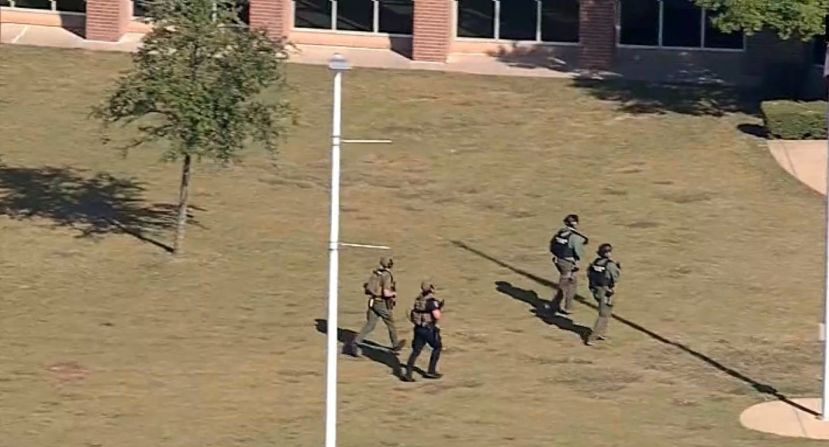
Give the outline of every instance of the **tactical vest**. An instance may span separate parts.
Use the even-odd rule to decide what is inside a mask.
[[[428,310],[428,305],[429,301],[432,297],[429,295],[425,296],[419,295],[415,300],[412,310],[410,314],[410,319],[413,324],[417,326],[431,326],[434,322],[431,310]]]
[[[567,228],[563,228],[555,234],[550,242],[550,250],[555,257],[562,259],[571,259],[575,257],[575,252],[569,243],[573,233],[571,229]]]
[[[608,263],[613,262],[608,258],[597,258],[590,266],[588,270],[588,278],[590,287],[613,287],[614,285],[610,274],[607,268]]]

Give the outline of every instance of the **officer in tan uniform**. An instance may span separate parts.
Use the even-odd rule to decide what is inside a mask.
[[[553,257],[553,262],[559,273],[559,292],[561,298],[558,311],[564,314],[570,314],[571,312],[578,285],[576,273],[579,269],[579,263],[584,255],[584,245],[588,245],[589,239],[577,231],[579,220],[578,215],[572,214],[566,216],[563,222],[565,226],[554,235],[550,242],[550,251]]]
[[[441,317],[441,311],[445,303],[434,296],[435,286],[429,281],[422,281],[421,286],[421,292],[416,298],[410,314],[410,320],[414,326],[414,336],[412,344],[412,351],[407,362],[405,374],[403,380],[407,382],[415,382],[412,374],[417,358],[427,343],[432,349],[428,369],[423,378],[438,379],[443,375],[437,372],[437,366],[442,348],[442,344],[438,322]]]
[[[605,339],[608,324],[611,317],[614,303],[615,287],[619,280],[621,272],[621,266],[619,262],[611,258],[613,247],[608,243],[602,243],[597,250],[598,257],[589,265],[587,273],[590,289],[598,306],[598,317],[590,334],[585,342],[589,347],[596,341]]]
[[[392,352],[398,353],[402,348],[406,340],[399,340],[393,315],[396,297],[396,285],[391,271],[394,263],[392,259],[384,257],[380,259],[380,267],[372,271],[369,279],[364,286],[366,294],[370,295],[367,312],[367,320],[363,328],[347,350],[347,353],[355,357],[360,355],[359,345],[364,341],[365,337],[375,329],[378,320],[382,320],[388,329]]]

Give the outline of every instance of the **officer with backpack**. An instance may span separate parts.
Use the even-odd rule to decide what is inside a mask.
[[[550,242],[550,251],[553,257],[553,262],[559,273],[559,293],[560,299],[558,312],[565,314],[571,314],[573,302],[576,294],[578,282],[575,274],[579,269],[578,263],[583,258],[585,245],[589,244],[589,239],[577,231],[579,220],[578,215],[570,214],[563,219],[564,226],[552,238]]]
[[[399,340],[393,316],[396,296],[396,285],[391,271],[394,263],[392,259],[384,257],[380,261],[380,266],[372,271],[368,280],[364,285],[364,293],[369,296],[367,315],[367,320],[363,328],[347,349],[347,353],[355,357],[360,355],[359,346],[368,334],[374,330],[378,320],[382,319],[388,329],[392,352],[398,353],[402,348],[406,340]]]
[[[587,273],[590,289],[598,305],[598,317],[590,334],[585,342],[589,347],[597,340],[604,340],[609,320],[612,315],[615,287],[619,280],[621,272],[621,264],[610,257],[613,249],[610,243],[602,243],[597,250],[598,257],[589,266]]]
[[[434,297],[435,285],[428,281],[422,281],[421,286],[421,292],[416,298],[409,317],[414,326],[414,336],[412,344],[412,351],[407,361],[406,370],[403,380],[407,382],[415,382],[412,374],[417,358],[427,344],[432,348],[428,369],[423,376],[428,379],[438,379],[443,376],[437,372],[437,366],[442,348],[442,344],[438,322],[441,317],[441,311],[445,302]]]

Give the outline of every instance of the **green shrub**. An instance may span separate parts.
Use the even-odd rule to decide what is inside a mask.
[[[799,102],[783,100],[777,101],[766,101],[762,103],[761,108],[766,128],[770,137],[781,139],[799,140],[804,139],[827,139],[827,129],[826,120],[827,102],[823,101],[805,102]]]

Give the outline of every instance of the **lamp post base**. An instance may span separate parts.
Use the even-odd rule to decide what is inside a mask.
[[[798,398],[787,401],[776,400],[755,405],[745,410],[740,416],[740,422],[746,428],[762,432],[774,434],[781,436],[825,440],[829,440],[829,423],[820,419],[821,398]]]

